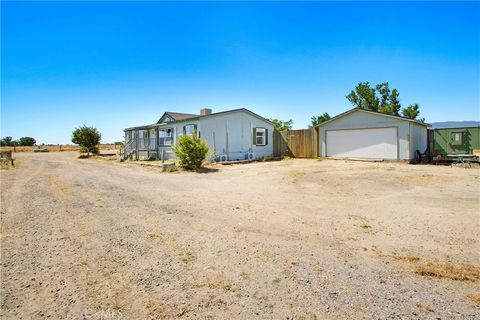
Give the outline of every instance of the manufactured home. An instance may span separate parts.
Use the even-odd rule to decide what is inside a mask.
[[[421,153],[425,152],[427,148],[427,128],[429,125],[416,120],[358,108],[355,108],[334,117],[320,124],[316,127],[319,133],[319,154],[323,157],[346,158],[360,158],[402,160],[410,160],[415,158],[415,154],[417,150]]]
[[[200,109],[200,114],[191,114],[172,112],[165,112],[155,124],[125,128],[125,149],[124,158],[129,158],[135,160],[160,159],[168,160],[175,157],[172,151],[172,146],[176,143],[179,136],[186,134],[197,134],[200,139],[204,139],[209,146],[210,152],[207,160],[214,161],[251,160],[273,156],[273,124],[268,120],[245,108],[237,109],[214,113],[208,108]]]

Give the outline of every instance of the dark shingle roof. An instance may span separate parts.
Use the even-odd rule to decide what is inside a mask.
[[[197,117],[200,116],[196,114],[192,114],[173,112],[165,112],[165,114],[169,116],[175,120],[175,121],[188,119],[191,118]]]
[[[269,120],[260,116],[257,114],[245,108],[238,108],[240,109],[235,109],[224,111],[213,113],[206,115],[199,115],[182,113],[170,112],[165,112],[156,124],[145,125],[141,126],[132,127],[124,129],[124,131],[134,129],[146,129],[166,125],[165,123],[162,123],[162,119],[166,116],[172,117],[174,121],[167,123],[173,123],[179,121],[184,121],[190,119],[197,119],[215,116],[229,113],[242,111],[250,114],[253,116],[271,124],[273,123]]]

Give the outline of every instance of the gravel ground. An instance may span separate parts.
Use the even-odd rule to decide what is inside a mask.
[[[480,263],[480,189],[478,168],[467,169],[438,166],[415,166],[399,163],[372,163],[326,160],[293,160],[212,167],[202,173],[161,173],[155,168],[102,160],[79,160],[76,153],[17,154],[17,169],[1,171],[1,318],[8,319],[156,319],[173,318],[196,319],[480,319],[480,281],[477,274]],[[472,279],[456,279],[432,273],[419,273],[417,267],[424,262],[455,267],[463,263],[473,270]]]

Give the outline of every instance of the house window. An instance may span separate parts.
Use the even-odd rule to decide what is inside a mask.
[[[137,136],[139,149],[144,149],[148,148],[149,131],[147,130],[139,130]]]
[[[463,132],[453,132],[451,133],[452,139],[452,144],[455,145],[462,145],[463,143]]]
[[[148,148],[149,144],[149,131],[147,130],[143,130],[143,143],[142,147],[144,148]]]
[[[162,146],[171,146],[172,144],[172,136],[173,130],[170,128],[166,129],[160,129],[159,132],[159,145]]]
[[[263,146],[267,144],[267,129],[263,128],[254,128],[254,133],[255,145],[259,146]]]
[[[196,131],[197,127],[195,124],[189,124],[185,126],[184,127],[184,134],[187,135],[191,135]]]

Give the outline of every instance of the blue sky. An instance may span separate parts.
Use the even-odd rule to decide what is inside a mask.
[[[362,80],[374,84],[386,81],[399,90],[402,105],[418,103],[427,122],[480,119],[480,3],[416,2],[387,3],[267,2],[140,2],[2,2],[1,8],[1,136],[33,136],[41,143],[70,143],[72,128],[83,124],[95,126],[103,133],[103,143],[122,140],[122,128],[155,122],[164,111],[195,113],[202,107],[212,107],[215,112],[244,106],[263,116],[294,120],[294,128],[307,127],[311,116],[327,112],[333,116],[352,107],[344,96]]]

